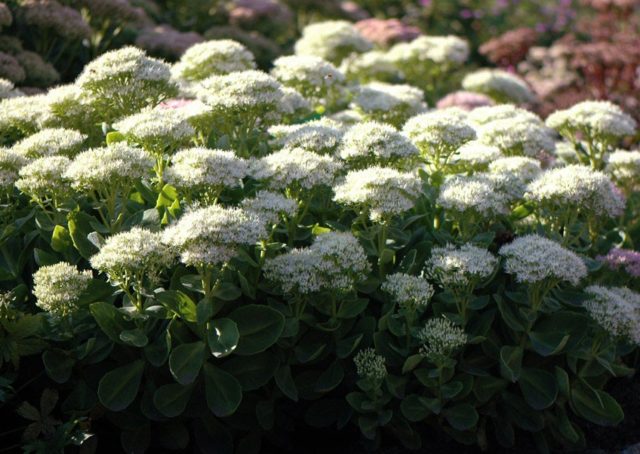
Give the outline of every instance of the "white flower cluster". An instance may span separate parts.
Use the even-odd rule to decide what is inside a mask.
[[[63,128],[45,128],[34,134],[27,137],[16,143],[13,147],[13,151],[29,159],[57,155],[64,155],[72,157],[80,150],[87,136],[77,131]]]
[[[542,121],[539,116],[534,113],[511,104],[497,104],[499,105],[488,106],[484,106],[474,109],[468,113],[468,120],[476,126],[483,125],[494,121],[511,119],[520,122],[524,122],[528,121],[542,123]]]
[[[486,169],[487,165],[499,159],[503,156],[499,148],[481,143],[477,140],[474,140],[467,142],[457,149],[450,159],[451,164],[474,170],[479,170]]]
[[[130,146],[122,142],[118,142],[110,146],[90,149],[77,155],[64,173],[64,177],[71,181],[72,187],[79,191],[89,191],[107,187],[129,187],[136,181],[149,175],[154,164],[153,160],[146,152],[141,149]]]
[[[36,199],[45,199],[63,194],[67,189],[69,185],[69,179],[64,175],[72,162],[65,156],[48,156],[34,160],[20,169],[19,174],[19,179],[15,182],[15,186],[22,192]]]
[[[102,246],[97,254],[93,255],[90,260],[91,266],[109,276],[110,281],[126,286],[137,283],[131,282],[136,277],[140,278],[144,275],[149,278],[154,277],[173,262],[175,256],[171,248],[161,242],[162,234],[158,232],[153,232],[145,228],[135,227],[130,230],[109,237]]]
[[[280,113],[286,118],[295,118],[295,119],[306,116],[312,111],[312,104],[298,92],[296,90],[289,87],[282,87],[282,96],[278,108]]]
[[[455,325],[448,319],[442,317],[440,318],[433,318],[428,320],[425,325],[417,334],[417,338],[423,344],[420,351],[423,356],[434,358],[443,357],[449,357],[466,344],[469,338],[462,328]]]
[[[611,180],[604,173],[592,170],[588,167],[579,165],[570,165],[565,167],[550,170],[543,173],[535,180],[529,184],[525,198],[550,209],[560,211],[570,209],[594,214],[603,217],[615,217],[621,214],[625,206],[625,199],[615,188]]]
[[[493,120],[482,125],[477,128],[478,136],[478,140],[482,143],[499,148],[504,155],[512,155],[537,156],[541,151],[552,152],[555,148],[555,135],[554,131],[547,127],[539,120],[529,120],[524,117],[517,116],[513,118]]]
[[[4,78],[0,78],[0,100],[22,96],[24,94],[20,90],[16,89],[12,82]]]
[[[35,96],[24,96],[0,100],[0,138],[7,140],[4,138],[22,137],[36,132],[40,121],[43,117],[45,110],[45,95],[37,95]]]
[[[462,82],[462,86],[465,90],[485,94],[489,96],[498,102],[528,103],[534,100],[535,96],[525,81],[513,74],[503,70],[497,69],[481,69],[466,75]]]
[[[210,188],[217,190],[224,188],[233,188],[242,186],[242,180],[248,173],[248,161],[237,157],[233,151],[214,150],[203,148],[189,148],[180,150],[173,156],[171,165],[165,172],[164,177],[167,182],[178,188],[193,190],[200,190]]]
[[[381,82],[371,82],[371,83],[354,88],[354,97],[350,106],[363,115],[365,119],[389,123],[397,127],[402,126],[407,119],[426,110],[427,106],[424,100],[424,95],[423,91],[415,87],[408,85],[394,85]]]
[[[376,50],[372,50],[361,54],[353,54],[343,60],[341,64],[340,69],[348,80],[356,81],[360,83],[365,83],[373,81],[391,81],[400,78],[401,73],[397,67],[391,60],[386,52]]]
[[[576,286],[587,274],[587,269],[585,263],[577,254],[553,241],[535,234],[518,237],[512,242],[501,247],[499,254],[505,258],[504,268],[507,273],[515,275],[517,281],[532,284],[549,279],[555,279],[561,281],[566,281]]]
[[[358,123],[350,128],[345,134],[340,145],[338,152],[341,159],[348,161],[350,166],[365,166],[373,164],[394,164],[406,162],[419,155],[419,151],[407,137],[400,133],[390,125],[371,121]]]
[[[351,233],[343,232],[331,232],[318,236],[310,247],[302,249],[295,249],[266,261],[264,268],[264,272],[267,279],[280,283],[283,291],[289,294],[296,292],[303,294],[308,294],[326,290],[333,291],[339,290],[346,291],[351,290],[356,283],[364,278],[370,267],[365,251],[358,241]]]
[[[565,110],[557,111],[548,116],[546,123],[549,127],[554,128],[573,142],[576,142],[575,134],[580,131],[590,138],[605,136],[620,137],[634,134],[636,130],[636,122],[618,106],[608,101],[583,101]]]
[[[362,378],[377,381],[382,381],[387,376],[386,361],[384,357],[377,354],[373,348],[368,348],[359,351],[354,357],[354,362],[356,366],[356,374]]]
[[[617,181],[624,183],[624,184],[629,183],[634,186],[637,185],[640,178],[640,151],[617,150],[607,156],[607,164],[605,170],[605,172],[612,176]]]
[[[399,306],[408,310],[413,310],[426,307],[434,294],[434,290],[427,280],[422,277],[418,277],[402,273],[397,273],[387,276],[386,281],[382,284],[381,289],[389,294],[392,298]]]
[[[78,301],[83,292],[87,289],[89,283],[92,279],[92,272],[88,270],[84,271],[78,271],[76,267],[66,262],[61,262],[56,264],[42,267],[37,270],[33,276],[33,293],[36,298],[36,305],[42,309],[58,317],[65,317],[79,310]]]
[[[388,53],[388,58],[400,68],[407,67],[414,65],[431,65],[458,66],[463,64],[467,59],[469,55],[469,46],[468,42],[456,36],[448,35],[450,36],[421,36],[408,43],[398,43],[391,48]]]
[[[459,213],[478,213],[482,218],[489,219],[495,216],[508,214],[510,210],[511,197],[501,189],[500,181],[496,179],[490,174],[477,174],[473,175],[451,175],[446,178],[437,199],[437,203],[445,209]]]
[[[273,62],[274,66],[271,71],[271,75],[284,85],[295,89],[304,97],[310,99],[320,99],[327,96],[330,90],[343,84],[345,80],[345,75],[334,66],[334,65],[320,57],[309,55],[292,55],[280,57]]]
[[[185,214],[176,222],[163,231],[162,242],[176,249],[181,255],[181,260],[184,264],[199,266],[224,264],[237,255],[237,251],[240,246],[250,246],[267,237],[266,229],[262,217],[239,208],[227,208],[217,205],[192,210]]]
[[[338,20],[336,21],[329,21],[317,22],[306,26],[302,31],[302,36],[295,44],[294,50],[296,55],[308,55],[320,57],[335,64],[339,64],[341,60],[352,53],[361,53],[370,50],[374,45],[361,35],[357,29],[350,23],[346,21]]]
[[[199,81],[215,74],[227,74],[240,71],[250,70],[256,67],[253,54],[243,45],[235,41],[227,39],[220,40],[212,40],[195,44],[186,50],[178,62],[173,65],[171,72],[174,78],[190,81]]]
[[[331,186],[340,168],[340,163],[332,157],[297,148],[286,148],[254,161],[251,165],[251,175],[258,180],[267,180],[270,188],[275,189],[283,189],[294,186],[304,189],[310,189],[319,185]]]
[[[497,258],[491,254],[488,250],[480,248],[471,244],[467,244],[457,247],[451,244],[441,247],[434,247],[431,252],[431,257],[426,261],[424,274],[436,280],[444,287],[465,287],[470,285],[474,285],[491,276],[494,272],[498,264]]]
[[[114,123],[113,128],[126,136],[128,140],[140,144],[148,150],[161,153],[167,146],[175,146],[186,143],[195,135],[195,130],[189,123],[180,110],[176,109],[169,109],[156,108],[152,109],[145,109],[139,112]]]
[[[275,125],[268,128],[268,133],[274,137],[273,144],[278,147],[283,148],[299,148],[309,151],[321,154],[333,154],[343,136],[343,132],[338,123],[328,118],[320,119],[300,124],[286,125]]]
[[[526,192],[528,183],[537,178],[542,172],[540,161],[529,157],[514,156],[500,158],[491,163],[488,168],[491,178],[498,189],[508,195],[512,201],[521,200]]]
[[[240,206],[244,209],[262,218],[266,224],[273,225],[279,221],[281,216],[291,217],[298,211],[298,205],[296,201],[285,197],[278,193],[265,190],[261,190],[256,193],[255,197],[251,198],[243,199]]]
[[[20,169],[28,162],[23,156],[16,153],[10,149],[0,147],[0,188],[4,189],[11,188],[18,178]]]
[[[593,319],[613,337],[618,338],[627,339],[636,345],[640,345],[640,294],[637,293],[625,287],[612,287],[608,288],[597,285],[586,286],[585,292],[591,297],[583,304]]]
[[[369,168],[348,172],[343,181],[334,187],[334,200],[342,204],[353,205],[368,213],[371,220],[376,221],[384,220],[390,216],[399,214],[411,209],[422,192],[422,181],[414,175],[409,173],[403,173],[391,168],[374,166]]]
[[[259,117],[276,110],[283,95],[282,86],[277,80],[268,74],[257,70],[247,70],[224,75],[215,75],[203,80],[195,89],[197,98],[207,105],[211,106],[215,112],[224,117],[228,117],[232,115],[253,115]]]
[[[476,131],[466,121],[464,112],[459,109],[451,109],[437,110],[421,114],[410,118],[403,127],[403,131],[416,145],[424,156],[430,159],[434,166],[439,166],[444,162],[460,147],[467,142],[476,139]]]

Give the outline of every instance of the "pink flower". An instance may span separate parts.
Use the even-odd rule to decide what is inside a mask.
[[[640,252],[627,249],[615,248],[610,250],[606,256],[598,256],[597,259],[605,263],[609,267],[616,270],[622,269],[631,276],[636,277],[640,277]]]
[[[419,28],[407,25],[397,19],[383,19],[371,18],[358,21],[355,26],[364,37],[373,42],[382,46],[386,47],[398,42],[413,40],[421,34]]]
[[[470,111],[476,108],[481,107],[494,105],[494,101],[486,95],[464,91],[459,91],[448,94],[437,102],[437,108],[442,109],[450,107],[458,107]]]

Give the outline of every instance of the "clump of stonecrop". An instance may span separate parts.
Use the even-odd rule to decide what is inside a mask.
[[[176,448],[208,451],[212,436],[230,449],[258,448],[261,434],[269,432],[270,443],[285,438],[281,421],[337,427],[356,425],[373,451],[393,437],[411,449],[420,447],[428,424],[458,441],[490,450],[523,448],[531,437],[542,450],[584,449],[587,424],[614,426],[624,418],[622,408],[607,391],[610,381],[634,373],[639,345],[640,208],[638,151],[632,140],[637,127],[628,115],[610,102],[586,101],[542,119],[525,108],[535,101],[527,85],[507,72],[482,69],[462,77],[470,45],[456,37],[415,36],[386,50],[377,48],[346,20],[307,25],[293,55],[279,57],[263,72],[246,46],[227,38],[195,44],[172,66],[131,47],[109,52],[90,63],[75,82],[29,97],[0,80],[0,335],[13,350],[1,350],[0,362],[21,378],[18,358],[41,353],[46,375],[60,385],[64,411],[101,421],[136,420],[136,427],[123,427],[124,450],[160,449],[168,437]],[[172,434],[152,440],[145,433]]]

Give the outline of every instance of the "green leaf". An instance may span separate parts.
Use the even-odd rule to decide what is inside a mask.
[[[53,231],[51,241],[51,246],[54,251],[58,252],[62,252],[70,248],[73,244],[72,239],[68,230],[64,226],[60,225],[56,225]]]
[[[126,140],[125,136],[120,132],[116,131],[112,131],[107,133],[106,138],[106,144],[109,145]]]
[[[207,331],[207,338],[209,347],[213,356],[220,358],[231,354],[237,347],[240,335],[236,324],[233,320],[226,318],[221,319],[210,321]]]
[[[542,410],[551,406],[556,400],[558,393],[558,386],[554,375],[542,369],[530,368],[524,368],[521,373],[518,383],[523,394],[525,400],[530,406],[536,410]]]
[[[205,362],[204,370],[206,399],[208,406],[215,416],[220,417],[228,416],[234,413],[240,404],[242,399],[242,389],[240,383],[230,374]]]
[[[263,387],[270,381],[279,365],[277,358],[270,352],[266,351],[253,356],[249,360],[245,357],[237,356],[233,356],[222,365],[221,368],[236,378],[242,387],[243,391],[251,391],[259,389]]]
[[[136,329],[126,330],[121,332],[119,336],[120,340],[126,344],[136,347],[145,347],[148,343],[148,338],[141,329],[137,328]]]
[[[99,251],[87,238],[88,235],[95,230],[91,226],[91,222],[95,222],[95,218],[82,212],[75,212],[75,211],[68,214],[67,218],[68,222],[69,232],[74,246],[82,256],[83,258],[88,259]]]
[[[291,369],[289,365],[284,365],[279,367],[276,371],[274,375],[275,382],[279,389],[288,397],[292,400],[296,402],[298,401],[298,391],[297,389],[291,373]]]
[[[196,304],[189,296],[182,292],[177,290],[169,290],[157,294],[156,299],[164,306],[171,311],[178,315],[183,319],[189,322],[197,322]]]
[[[337,317],[343,319],[348,319],[353,318],[362,313],[366,308],[369,302],[368,299],[361,298],[354,301],[346,301],[342,302],[338,311]]]
[[[508,381],[501,378],[490,376],[480,376],[475,378],[473,392],[478,401],[482,403],[488,402],[496,393],[507,387]]]
[[[229,282],[223,282],[220,286],[214,289],[212,293],[214,297],[223,301],[234,301],[242,296],[242,292],[240,288],[233,284]]]
[[[279,312],[267,306],[255,305],[249,305],[238,308],[227,317],[236,322],[240,337],[235,353],[239,355],[252,355],[264,351],[270,347],[278,340],[284,329],[285,323],[284,316]]]
[[[136,397],[143,373],[144,369],[144,362],[141,360],[137,360],[129,364],[115,369],[102,376],[98,386],[98,396],[101,403],[107,408],[112,411],[121,411],[128,407]]]
[[[61,350],[48,350],[43,353],[42,358],[44,366],[48,376],[57,383],[66,383],[71,375],[72,369],[75,364],[75,360],[63,351]]]
[[[512,382],[516,382],[520,376],[522,364],[523,349],[518,346],[503,346],[500,350],[500,370],[503,377]]]
[[[404,363],[402,369],[402,373],[404,374],[411,371],[417,367],[424,360],[424,356],[420,354],[416,354],[408,357],[407,358]]]
[[[533,349],[539,354],[546,357],[560,353],[567,343],[571,335],[556,331],[554,332],[530,332],[529,337]]]
[[[160,367],[167,361],[171,347],[171,337],[170,332],[167,330],[161,334],[151,343],[144,348],[144,354],[148,361],[155,367]]]
[[[114,342],[121,343],[120,337],[120,333],[128,329],[122,313],[115,307],[111,304],[103,302],[97,302],[90,305],[90,311],[98,325],[107,336]]]
[[[204,362],[206,345],[201,341],[183,344],[173,349],[169,357],[169,368],[171,373],[178,383],[185,385],[192,383],[197,377]]]
[[[616,400],[606,392],[598,390],[586,388],[585,386],[574,386],[571,392],[571,403],[575,413],[585,419],[595,424],[602,426],[614,426],[620,423],[624,418],[624,412]]]
[[[164,416],[172,418],[178,416],[183,413],[190,399],[193,387],[173,383],[160,386],[155,392],[153,398],[154,405]]]
[[[463,431],[472,429],[478,423],[479,416],[474,407],[469,404],[460,404],[452,407],[446,408],[442,412],[449,424],[456,430]]]
[[[326,393],[337,387],[342,381],[344,377],[344,370],[342,366],[339,361],[335,361],[332,365],[327,368],[319,377],[314,388],[316,392]]]
[[[423,404],[422,397],[415,394],[412,394],[405,397],[401,402],[400,409],[404,417],[408,420],[412,422],[418,422],[423,420],[428,417],[431,412],[429,408]]]

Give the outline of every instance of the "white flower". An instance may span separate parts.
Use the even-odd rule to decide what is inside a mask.
[[[498,69],[481,69],[466,75],[462,82],[462,87],[466,90],[474,92],[486,94],[499,102],[506,102],[523,103],[532,102],[535,98],[535,96],[525,81],[519,77],[511,73]]]
[[[505,258],[505,272],[516,276],[516,281],[532,284],[549,279],[555,279],[561,281],[566,281],[576,286],[587,274],[587,269],[585,264],[579,256],[570,250],[551,240],[537,235],[532,234],[519,237],[509,244],[505,245],[499,250],[499,254]]]
[[[39,123],[43,117],[46,110],[45,95],[37,95],[35,96],[26,96],[4,99],[0,100],[0,144],[14,141],[37,131]]]
[[[377,381],[382,381],[387,376],[386,361],[384,357],[377,354],[373,348],[368,348],[359,351],[354,357],[354,362],[356,366],[356,374],[362,378]]]
[[[429,284],[427,280],[422,277],[418,277],[402,273],[396,273],[387,276],[386,281],[382,284],[381,289],[389,294],[395,302],[403,308],[410,310],[414,310],[419,307],[423,308],[427,306],[434,293],[433,287]]]
[[[634,134],[636,130],[636,121],[616,105],[608,101],[583,101],[567,109],[554,112],[545,120],[548,126],[557,130],[573,142],[577,131],[584,133],[590,138],[605,136],[620,137]]]
[[[252,246],[259,240],[267,237],[265,226],[262,218],[257,215],[238,208],[226,208],[218,205],[214,205],[193,210],[185,214],[175,223],[163,231],[162,241],[178,250],[181,255],[181,260],[184,264],[197,266],[208,265],[218,265],[229,261],[236,256],[239,246]]]
[[[617,150],[607,156],[607,164],[605,170],[605,172],[611,175],[615,180],[623,182],[631,182],[632,184],[636,184],[640,176],[640,151]]]
[[[263,115],[271,111],[275,111],[283,95],[282,86],[276,79],[264,72],[253,70],[247,70],[224,75],[215,75],[203,80],[196,89],[197,98],[214,109],[217,114],[225,118],[231,115]]]
[[[231,151],[215,150],[203,148],[191,148],[181,150],[174,155],[171,166],[166,171],[164,175],[166,181],[176,187],[197,190],[211,188],[218,190],[225,188],[233,188],[242,186],[242,180],[248,173],[248,162],[238,157]]]
[[[91,94],[74,84],[69,84],[56,87],[48,91],[43,100],[42,114],[38,124],[42,127],[50,127],[71,129],[75,129],[81,131],[86,131],[95,127],[98,120],[98,116],[96,108],[91,103]]]
[[[78,152],[87,136],[77,131],[63,128],[46,128],[20,141],[13,146],[13,151],[27,158],[36,158],[55,155],[63,155],[72,156]]]
[[[23,93],[19,90],[15,88],[14,83],[4,78],[0,78],[0,99],[5,99],[23,96]]]
[[[486,219],[490,219],[495,216],[509,214],[511,199],[501,188],[500,184],[489,175],[483,174],[474,175],[456,175],[448,176],[441,187],[437,202],[441,206],[447,210],[462,213],[474,212]]]
[[[173,65],[171,72],[175,78],[191,81],[197,81],[202,80],[214,74],[228,74],[234,72],[249,70],[256,67],[253,54],[243,45],[233,40],[224,39],[222,40],[213,40],[195,44],[187,49],[178,62]]]
[[[335,21],[326,21],[314,23],[303,28],[301,38],[296,42],[294,47],[296,55],[308,55],[317,56],[336,64],[337,64],[345,57],[353,53],[361,53],[369,50],[373,47],[372,43],[362,36],[352,24],[346,21],[337,20]]]
[[[312,110],[312,104],[297,91],[289,87],[282,87],[282,96],[279,103],[278,108],[283,115],[296,119],[309,114]]]
[[[542,172],[540,161],[535,159],[526,157],[515,156],[501,158],[496,160],[490,164],[488,170],[497,188],[507,194],[513,202],[522,199],[527,189],[527,184],[539,176]]]
[[[134,227],[130,230],[108,237],[97,254],[93,255],[90,260],[92,267],[108,275],[111,281],[123,285],[136,284],[128,281],[141,276],[154,277],[173,262],[174,257],[173,250],[161,241],[162,234],[138,227]]]
[[[64,174],[65,178],[69,179],[73,188],[80,191],[88,191],[106,187],[114,187],[118,186],[125,187],[132,185],[135,181],[149,175],[154,163],[153,159],[145,152],[138,148],[132,147],[122,142],[118,142],[110,146],[90,149],[79,154],[73,160]]]
[[[425,111],[427,106],[424,100],[424,95],[423,91],[415,87],[408,85],[395,85],[379,82],[371,82],[371,83],[355,88],[354,91],[355,96],[352,101],[351,107],[363,115],[366,119],[389,123],[397,127],[399,127],[410,117]]]
[[[448,319],[443,317],[439,318],[433,318],[428,320],[423,328],[417,333],[417,337],[422,344],[421,354],[428,357],[433,357],[450,356],[467,343],[468,337],[462,328],[455,325]]]
[[[295,89],[308,99],[318,98],[322,98],[326,96],[329,90],[344,83],[345,77],[334,65],[320,57],[309,55],[293,55],[278,57],[273,63],[274,66],[270,74],[284,85]]]
[[[253,177],[258,180],[268,180],[269,187],[273,189],[284,189],[288,187],[295,186],[305,189],[310,189],[318,185],[331,186],[340,167],[340,163],[330,156],[322,155],[298,148],[285,148],[253,162],[251,172]]]
[[[36,298],[36,305],[42,309],[49,312],[58,317],[65,317],[79,310],[78,301],[83,292],[87,289],[89,283],[92,279],[92,273],[88,270],[80,272],[75,266],[65,262],[61,262],[56,264],[42,267],[37,270],[33,276],[33,293]]]
[[[433,64],[449,66],[458,66],[464,63],[467,59],[469,55],[469,44],[464,40],[456,36],[448,35],[450,36],[421,36],[408,43],[398,43],[391,48],[388,53],[388,58],[397,65],[402,70],[405,65],[428,64]]]
[[[349,171],[342,182],[334,187],[334,200],[341,204],[354,205],[360,209],[368,212],[371,220],[376,221],[405,212],[413,207],[417,198],[422,194],[422,184],[420,178],[408,173],[403,173],[391,168],[379,167],[372,167],[361,170]]]
[[[361,54],[353,54],[344,59],[341,64],[340,69],[345,75],[347,79],[356,81],[363,83],[377,80],[382,81],[390,81],[395,79],[399,79],[401,73],[391,60],[386,52],[376,50],[372,50]]]
[[[464,144],[452,155],[450,160],[452,164],[467,166],[473,169],[480,169],[485,168],[489,164],[503,156],[499,148],[489,145],[484,144],[476,140],[472,140]]]
[[[326,118],[320,119],[300,124],[286,125],[277,125],[269,127],[268,133],[274,137],[273,144],[282,148],[299,148],[309,151],[321,154],[333,154],[342,137],[343,133],[337,122]]]
[[[286,294],[295,293],[307,294],[327,290],[339,290],[348,291],[371,270],[364,250],[352,233],[331,232],[318,236],[310,247],[302,249],[294,249],[287,253],[267,260],[264,267],[264,272],[267,279],[278,282]]]
[[[298,205],[296,201],[285,197],[278,193],[265,190],[262,190],[257,192],[254,198],[243,199],[241,203],[242,208],[261,217],[268,224],[275,224],[279,221],[281,216],[291,217],[298,211]]]
[[[20,169],[19,174],[20,178],[15,183],[16,187],[24,193],[37,198],[42,198],[48,196],[56,196],[66,192],[69,184],[68,178],[64,174],[72,163],[66,156],[48,156],[36,159]]]
[[[498,120],[505,120],[509,119],[521,122],[528,121],[540,123],[543,123],[541,119],[534,113],[524,109],[515,106],[511,104],[498,104],[500,105],[478,107],[468,113],[468,119],[475,125],[483,125]]]
[[[444,287],[463,287],[476,284],[489,277],[493,274],[498,262],[497,258],[492,255],[488,250],[480,248],[470,244],[465,244],[459,247],[448,244],[443,247],[434,247],[431,251],[431,257],[425,262],[425,275],[434,278]]]
[[[516,117],[512,119],[504,119],[496,120],[480,125],[477,129],[478,139],[481,143],[497,147],[506,155],[513,155],[536,156],[542,151],[553,152],[555,145],[555,132],[538,121],[528,120],[524,120],[520,117]]]
[[[420,152],[407,137],[400,133],[391,125],[372,121],[359,123],[351,127],[344,135],[338,151],[340,158],[354,164],[368,165],[373,164],[389,164],[418,156]]]
[[[141,144],[150,150],[155,151],[162,152],[166,145],[175,145],[186,143],[195,135],[195,130],[188,121],[179,109],[168,109],[156,108],[154,109],[146,109],[123,119],[113,125],[115,129],[123,134],[130,140]]]
[[[613,337],[618,338],[625,338],[637,345],[640,345],[640,294],[637,293],[625,287],[614,287],[608,288],[597,285],[591,285],[584,290],[591,298],[584,303],[585,307],[594,320]]]
[[[4,189],[12,187],[15,182],[18,178],[20,169],[27,164],[27,160],[22,156],[9,149],[0,147],[0,188]]]
[[[541,205],[556,210],[565,210],[569,209],[590,212],[598,216],[611,217],[616,217],[624,210],[625,200],[615,188],[608,176],[601,172],[592,170],[588,167],[579,165],[570,165],[565,167],[550,170],[543,173],[535,180],[530,183],[525,198],[536,202]]]
[[[429,158],[433,165],[437,167],[445,163],[449,156],[464,144],[476,138],[476,132],[465,120],[463,112],[456,109],[442,109],[420,114],[409,119],[403,127],[403,131],[416,145],[424,156]]]

